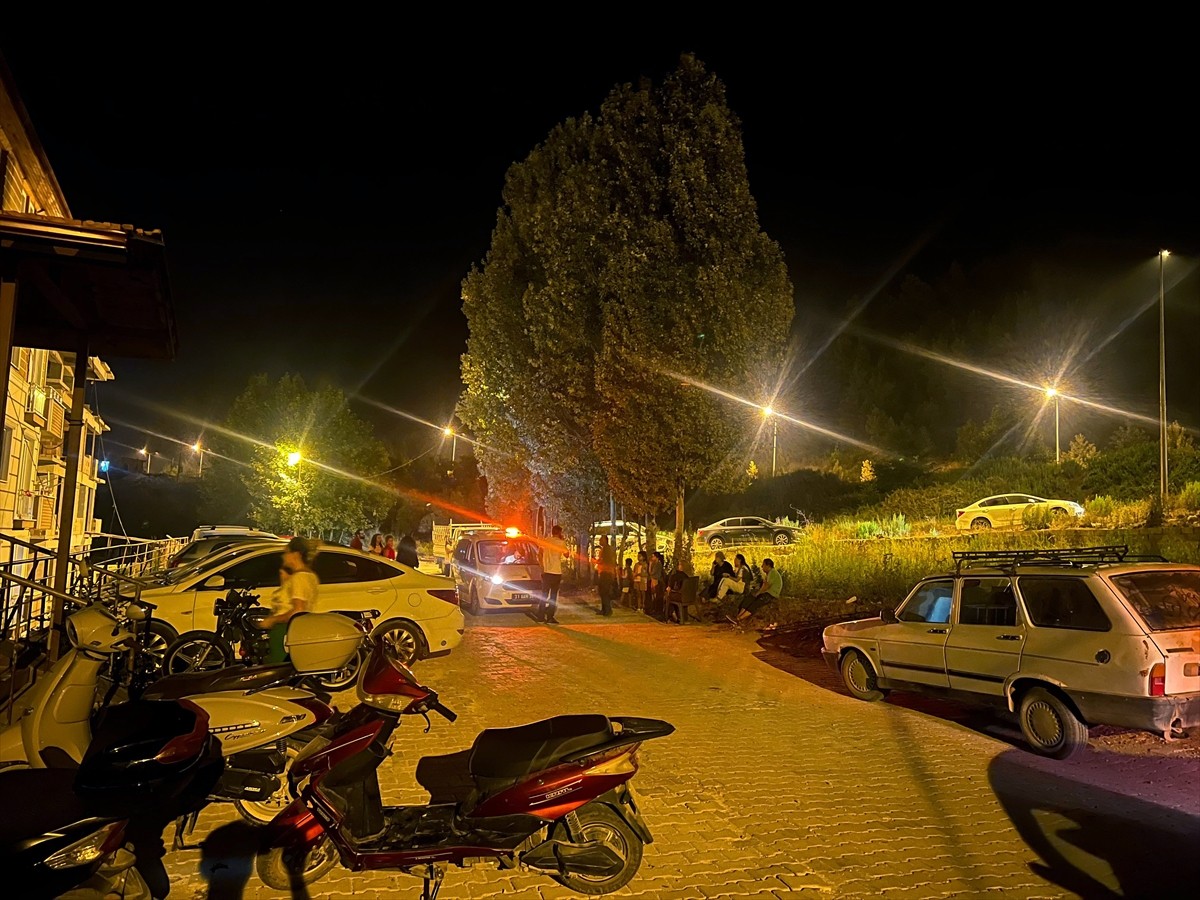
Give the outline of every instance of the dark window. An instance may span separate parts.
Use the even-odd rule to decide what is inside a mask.
[[[224,588],[244,588],[258,591],[276,588],[280,583],[280,570],[282,563],[281,555],[277,553],[269,553],[233,564],[214,574],[220,574],[225,580]]]
[[[392,569],[385,564],[378,561],[362,558],[354,555],[335,552],[325,552],[318,555],[313,564],[313,569],[322,584],[334,584],[357,583],[382,580],[402,572],[397,569]]]
[[[921,585],[908,600],[898,616],[901,622],[925,622],[939,624],[949,623],[950,618],[953,590],[953,582],[949,580],[931,582]]]
[[[979,506],[985,508],[992,507],[1004,504],[1007,502],[1007,498],[1003,497],[996,497],[984,500],[979,503]]]
[[[962,580],[961,586],[958,625],[982,625],[1006,627],[1014,627],[1017,623],[1017,605],[1010,578],[968,578]]]
[[[481,564],[490,565],[539,565],[540,557],[536,548],[532,543],[524,540],[492,540],[478,542],[476,551]]]
[[[1152,631],[1200,628],[1200,573],[1193,571],[1164,571],[1160,570],[1116,576],[1111,579],[1123,595],[1132,603],[1138,614]]]
[[[1098,631],[1107,631],[1111,629],[1111,624],[1085,580],[1079,578],[1043,576],[1024,576],[1019,579],[1019,587],[1030,621],[1037,627]]]
[[[463,539],[459,542],[454,552],[454,556],[457,562],[461,565],[466,564],[470,559],[471,541]]]

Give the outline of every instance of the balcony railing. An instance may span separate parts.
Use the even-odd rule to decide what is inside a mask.
[[[44,389],[37,385],[30,385],[26,405],[26,421],[40,425],[45,425],[47,420],[48,398]]]

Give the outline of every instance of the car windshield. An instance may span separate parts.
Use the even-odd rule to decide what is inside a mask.
[[[217,566],[231,559],[259,549],[264,545],[262,541],[253,541],[247,544],[238,544],[218,550],[202,558],[189,566],[182,566],[168,571],[162,578],[164,584],[176,584]]]
[[[1166,571],[1158,570],[1114,576],[1111,580],[1130,603],[1152,631],[1200,628],[1200,571]]]
[[[539,556],[536,548],[531,542],[524,540],[487,540],[478,542],[477,549],[477,556],[480,563],[488,565],[539,565]]]

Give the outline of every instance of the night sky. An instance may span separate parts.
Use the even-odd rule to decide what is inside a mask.
[[[300,41],[249,37],[157,45],[145,37],[104,40],[65,37],[50,51],[0,35],[0,45],[75,216],[163,229],[182,346],[175,362],[108,360],[118,377],[97,399],[117,442],[141,443],[130,424],[194,440],[198,427],[162,414],[158,406],[201,419],[218,418],[252,373],[293,371],[434,421],[447,421],[461,387],[457,370],[467,335],[459,299],[461,279],[486,253],[505,172],[564,118],[596,109],[612,85],[668,73],[682,51],[694,51],[726,84],[730,106],[741,119],[751,183],[764,229],[782,245],[797,295],[796,346],[821,347],[841,316],[892,275],[938,279],[954,261],[969,268],[1011,258],[1079,273],[1078,288],[1061,294],[1066,310],[1106,281],[1131,311],[1157,291],[1156,251],[1171,248],[1169,297],[1172,418],[1200,427],[1197,375],[1200,236],[1196,144],[1185,137],[1196,99],[1156,92],[1162,66],[1114,65],[1108,52],[1026,44],[1017,53],[884,38],[850,46],[836,33],[755,41],[698,34],[657,38],[624,34],[583,46],[579,38],[504,40],[479,36],[347,38],[337,30]],[[1130,325],[1099,364],[1138,360],[1140,373],[1121,382],[1121,402],[1156,415],[1157,322],[1151,310]],[[386,436],[409,437],[413,450],[436,435],[361,405]],[[876,328],[903,329],[937,322],[892,322],[868,305],[860,321]],[[829,386],[797,385],[805,399]],[[1098,334],[1119,322],[1094,322]]]

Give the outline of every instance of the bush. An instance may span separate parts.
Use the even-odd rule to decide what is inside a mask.
[[[1086,524],[1100,524],[1105,523],[1113,516],[1116,506],[1115,502],[1111,496],[1105,495],[1099,495],[1085,502],[1085,511],[1084,520]]]
[[[1183,510],[1191,512],[1200,511],[1200,481],[1192,481],[1187,483],[1179,494],[1176,503],[1177,507]]]
[[[883,534],[888,537],[903,537],[907,535],[912,531],[911,527],[903,514],[896,514],[889,519],[881,523],[881,529]]]
[[[1055,517],[1049,508],[1042,506],[1027,506],[1023,512],[1022,519],[1024,527],[1030,530],[1042,530],[1049,529],[1054,522]]]
[[[858,523],[855,528],[855,538],[860,540],[873,538],[882,536],[883,531],[878,523],[873,521],[863,521]]]

